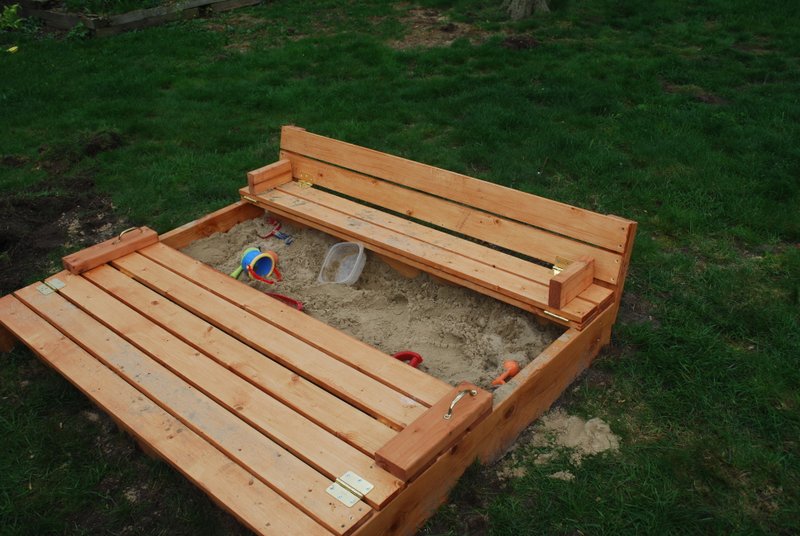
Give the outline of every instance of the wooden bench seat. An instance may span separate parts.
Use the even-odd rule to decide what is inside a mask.
[[[359,241],[374,252],[567,325],[579,329],[613,303],[628,262],[635,223],[615,216],[606,216],[408,160],[316,135],[295,127],[283,127],[280,161],[248,174],[248,186],[240,191],[242,198],[286,218],[315,227],[346,240]],[[583,268],[560,276],[551,268],[561,263]]]

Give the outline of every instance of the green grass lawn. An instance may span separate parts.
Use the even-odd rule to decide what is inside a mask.
[[[276,159],[280,124],[294,123],[316,132],[461,172],[576,205],[637,220],[640,224],[620,320],[612,343],[595,362],[592,375],[580,379],[561,402],[570,414],[605,419],[621,438],[620,452],[589,458],[578,468],[559,458],[546,465],[527,464],[527,475],[501,485],[488,485],[477,467],[457,487],[453,500],[422,531],[426,534],[792,534],[800,532],[800,75],[800,4],[790,1],[715,0],[692,6],[679,1],[552,0],[553,13],[513,24],[505,20],[498,1],[425,0],[418,3],[274,0],[253,8],[105,39],[79,40],[0,32],[0,266],[4,293],[45,276],[61,255],[102,233],[144,223],[162,232],[234,201],[247,171]],[[246,534],[235,522],[165,465],[134,452],[131,441],[111,427],[76,390],[21,348],[0,363],[0,534]],[[566,467],[577,476],[571,483],[547,477]],[[62,194],[79,201],[71,207],[51,200]],[[36,263],[14,260],[33,247]]]

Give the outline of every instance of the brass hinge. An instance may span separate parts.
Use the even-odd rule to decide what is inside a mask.
[[[557,275],[569,266],[573,261],[556,255],[556,259],[552,269],[553,275]]]
[[[364,479],[352,471],[349,471],[340,477],[326,489],[327,493],[335,498],[348,507],[351,507],[358,503],[362,498],[374,488],[374,485]]]
[[[251,197],[247,195],[242,195],[241,198],[254,204],[257,204],[258,202],[256,199]]]
[[[569,322],[569,319],[551,312],[547,310],[542,310],[543,313],[550,316],[563,321],[565,322]]]
[[[306,173],[301,173],[299,178],[297,182],[299,187],[302,189],[310,188],[314,184],[310,175]]]

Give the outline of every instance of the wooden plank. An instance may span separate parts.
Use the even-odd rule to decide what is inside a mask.
[[[371,514],[371,509],[362,502],[349,509],[339,503],[324,491],[331,482],[299,459],[223,408],[138,350],[132,345],[97,322],[57,293],[43,295],[31,286],[14,293],[17,298],[64,333],[121,377],[250,472],[316,521],[337,534],[347,534]]]
[[[632,221],[632,224],[629,228],[628,232],[627,247],[623,255],[622,264],[620,272],[620,283],[614,287],[614,319],[616,319],[616,313],[617,313],[621,303],[621,299],[625,281],[629,268],[633,250],[634,239],[637,229],[637,223]]]
[[[592,284],[595,275],[594,271],[595,263],[593,258],[587,257],[583,257],[574,261],[568,266],[550,280],[548,305],[560,309],[580,294]]]
[[[119,236],[66,256],[62,258],[63,266],[74,274],[79,274],[85,271],[137,250],[145,246],[158,242],[158,234],[148,227],[140,227],[129,232],[123,231]]]
[[[451,390],[451,386],[423,372],[399,362],[376,349],[274,299],[173,249],[157,244],[142,251],[142,255],[176,272],[231,303],[243,308],[253,315],[271,324],[320,351],[324,352],[374,379],[427,406],[434,404]]]
[[[584,256],[593,257],[596,262],[596,278],[613,284],[617,283],[621,261],[621,255],[524,224],[391,183],[289,152],[283,150],[281,157],[291,160],[295,178],[306,176],[315,184],[419,220],[511,250],[553,264],[558,257],[572,259]],[[527,272],[523,269],[514,272],[524,276]]]
[[[256,5],[261,3],[264,0],[223,0],[210,6],[209,6],[214,13],[217,13],[236,9],[238,8]]]
[[[492,394],[467,382],[463,382],[378,451],[376,458],[377,464],[404,481],[410,481],[435,460],[439,455],[458,441],[467,430],[473,427],[492,411]],[[451,415],[449,419],[443,418],[447,414]],[[471,396],[471,392],[475,392],[476,396]]]
[[[184,248],[196,240],[208,237],[213,234],[226,232],[239,223],[262,216],[264,213],[263,209],[242,200],[202,217],[161,235],[159,239],[162,243],[177,249]]]
[[[415,401],[395,391],[279,329],[158,264],[138,254],[133,254],[113,262],[117,268],[200,317],[311,381],[369,414],[385,422],[396,429],[404,428],[426,409]],[[251,292],[259,292],[245,285]]]
[[[318,204],[309,200],[296,197],[293,183],[257,196],[266,208],[279,207],[292,215],[300,215],[316,224],[345,230],[369,247],[377,245],[428,266],[456,276],[461,279],[540,308],[547,308],[547,288],[543,285],[497,269],[476,260],[445,249],[439,246],[395,231],[370,222],[369,218],[383,218],[390,215],[353,203],[358,211],[356,215],[350,215]],[[595,305],[580,299],[575,299],[563,309],[558,309],[557,314],[573,321],[582,322],[593,313]],[[448,242],[460,239],[441,233]],[[325,194],[317,190],[314,195]]]
[[[22,2],[23,7],[20,14],[26,18],[32,17],[40,19],[46,23],[49,27],[65,30],[69,30],[78,24],[82,23],[91,28],[92,22],[89,18],[79,15],[68,13],[61,13],[52,11],[37,9],[30,7],[30,3]]]
[[[292,180],[292,163],[286,159],[282,159],[276,162],[247,173],[249,194],[250,193],[255,195]]]
[[[135,10],[109,17],[110,24],[114,26],[119,26],[130,25],[136,23],[145,22],[152,18],[157,18],[177,13],[181,11],[188,10],[222,1],[225,0],[187,0],[187,1],[171,5],[163,5],[150,8]]]
[[[300,198],[398,233],[439,247],[449,252],[474,260],[487,266],[544,286],[549,286],[552,275],[551,269],[533,263],[448,234],[383,212],[314,188],[304,188],[294,182],[280,187],[279,190]],[[610,290],[599,287],[599,291],[608,294]],[[580,304],[586,306],[588,302]]]
[[[424,271],[445,281],[449,281],[458,285],[486,295],[537,315],[545,315],[547,310],[544,308],[514,299],[504,294],[497,292],[422,263],[412,260],[400,253],[394,252],[377,245],[370,244],[367,248],[375,253],[393,259]],[[309,226],[345,241],[358,241],[359,237],[349,234],[343,230],[308,220],[300,215],[290,213],[277,206],[269,205],[270,214],[277,215],[289,221]],[[548,322],[552,322],[580,330],[585,324],[557,316],[545,316]],[[145,251],[149,251],[158,245],[153,245]],[[262,204],[267,209],[267,203]],[[591,316],[586,322],[591,321]]]
[[[374,465],[372,458],[354,448],[313,422],[252,385],[133,310],[81,277],[63,273],[56,276],[67,284],[58,292],[66,298],[139,349],[271,439],[332,480],[352,470],[376,486],[365,499],[371,506],[380,507],[396,493],[402,483]]]
[[[583,291],[580,295],[581,298],[593,303],[598,304],[598,309],[603,310],[610,304],[614,297],[614,291],[610,289],[597,284],[593,284]]]
[[[610,217],[562,203],[431,166],[307,132],[292,126],[283,126],[280,149],[293,152],[412,188],[551,231],[614,251],[621,252],[625,250],[630,222],[619,218]]]
[[[171,465],[256,534],[267,536],[282,536],[293,533],[324,535],[331,534],[302,512],[183,424],[139,392],[11,295],[0,298],[0,319],[45,362],[61,374],[104,411],[114,417],[128,432]]]
[[[371,456],[396,434],[393,430],[312,383],[297,375],[241,342],[146,287],[108,266],[102,266],[83,274],[85,278],[166,329],[172,334],[202,352],[311,420]]]
[[[178,20],[186,20],[198,17],[201,13],[201,8],[195,7],[180,10],[169,11],[159,15],[155,14],[150,16],[143,17],[123,23],[119,23],[115,22],[110,19],[102,19],[102,25],[96,25],[95,35],[98,37],[104,37],[118,34],[134,30],[147,28]]]
[[[9,352],[16,346],[17,339],[12,332],[3,325],[2,318],[0,318],[0,353],[4,353]]]
[[[415,480],[408,485],[390,504],[356,531],[355,536],[413,536],[419,526],[435,512],[464,471],[477,458],[488,464],[497,459],[513,442],[522,430],[546,411],[581,371],[585,369],[600,349],[600,335],[613,319],[612,309],[606,309],[582,331],[569,330],[527,366],[508,384],[495,392],[494,406],[490,415],[464,436],[455,447],[447,451]],[[505,398],[497,400],[501,390]]]

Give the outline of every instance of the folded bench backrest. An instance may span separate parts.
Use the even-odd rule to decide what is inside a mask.
[[[282,129],[281,158],[291,161],[292,174],[295,178],[389,210],[464,235],[552,264],[557,263],[558,259],[577,260],[584,255],[595,259],[595,281],[617,290],[624,279],[636,226],[635,222],[614,216],[604,215],[460,174],[311,133],[299,127],[286,126]]]

